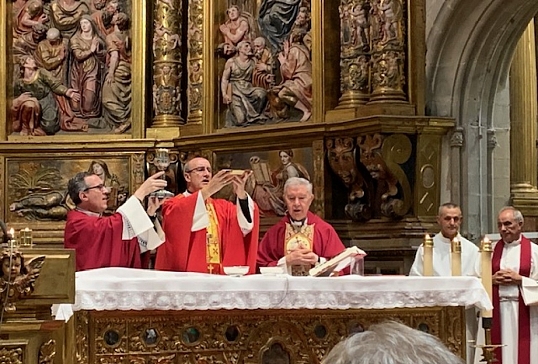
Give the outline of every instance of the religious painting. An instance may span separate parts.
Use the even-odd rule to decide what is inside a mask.
[[[217,42],[216,53],[219,58],[218,67],[219,127],[229,128],[268,124],[291,121],[309,121],[312,113],[312,67],[311,4],[308,0],[298,0],[275,1],[271,0],[251,1],[235,1],[231,0],[221,7],[226,7],[216,18],[222,20],[216,32]]]
[[[105,214],[111,214],[129,197],[129,156],[119,158],[69,160],[65,159],[49,159],[26,161],[8,159],[6,163],[6,201],[7,209],[5,215],[10,222],[37,221],[61,221],[66,219],[67,212],[75,207],[73,201],[68,197],[67,184],[69,179],[79,172],[86,171],[98,175],[109,190],[108,206]]]
[[[8,136],[23,136],[38,137],[55,135],[122,134],[131,132],[132,120],[139,120],[138,109],[133,113],[133,106],[138,107],[134,102],[141,98],[144,86],[132,91],[132,77],[137,78],[137,68],[132,61],[133,46],[137,50],[136,41],[133,37],[133,14],[140,13],[139,4],[134,5],[131,0],[15,0],[8,7],[8,15],[12,20],[12,53],[6,57],[5,67],[9,75],[7,80],[9,100],[6,106],[10,120],[5,127]]]
[[[312,148],[296,148],[292,149],[286,149],[245,153],[228,153],[218,154],[217,165],[218,170],[225,168],[251,170],[252,174],[247,181],[245,189],[258,205],[261,217],[284,216],[286,208],[283,198],[285,181],[292,177],[300,177],[311,181],[314,173],[312,154]],[[219,193],[219,197],[235,201],[235,197],[231,186],[227,186]]]

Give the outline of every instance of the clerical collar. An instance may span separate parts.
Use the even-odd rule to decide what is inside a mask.
[[[79,211],[89,216],[100,217],[102,216],[102,214],[83,209],[79,207],[76,207],[75,210]]]
[[[307,224],[307,217],[301,220],[295,220],[290,217],[292,216],[289,216],[290,224],[295,227],[302,227],[302,226]]]

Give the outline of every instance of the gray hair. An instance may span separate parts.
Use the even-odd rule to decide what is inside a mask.
[[[512,211],[514,220],[518,223],[524,224],[524,218],[521,212],[512,206],[505,206],[500,210],[498,215],[499,215],[503,212],[508,210]]]
[[[349,337],[335,346],[323,360],[321,364],[407,364],[411,363],[420,364],[464,364],[463,360],[454,354],[436,337],[394,321],[389,321],[382,323],[371,325],[368,330]]]
[[[86,177],[94,174],[89,172],[84,171],[86,172],[81,172],[77,173],[74,177],[69,180],[67,186],[68,190],[68,194],[71,199],[76,206],[82,202],[78,194],[83,191],[88,187],[85,181]]]
[[[442,210],[446,208],[450,208],[450,209],[454,208],[458,208],[461,210],[460,206],[456,204],[451,202],[446,202],[448,203],[445,203],[440,206],[439,207],[438,212],[438,216],[441,216],[442,214]]]
[[[297,177],[289,177],[291,178],[287,179],[284,185],[283,191],[286,192],[288,188],[293,187],[300,186],[304,186],[306,187],[308,192],[311,194],[313,193],[313,188],[312,183],[307,180],[308,179]]]

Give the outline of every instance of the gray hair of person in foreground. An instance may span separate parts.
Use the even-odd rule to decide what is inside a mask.
[[[463,360],[455,355],[442,343],[434,336],[394,321],[387,322],[371,325],[368,330],[351,336],[337,344],[323,360],[322,364],[423,364],[464,364]]]

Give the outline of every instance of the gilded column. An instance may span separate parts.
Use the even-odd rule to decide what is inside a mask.
[[[510,133],[510,184],[511,194],[515,204],[529,193],[538,194],[537,185],[537,152],[536,148],[537,128],[537,87],[536,52],[534,26],[534,20],[529,25],[521,37],[516,47],[510,70],[510,120],[511,124]]]
[[[341,0],[339,9],[340,19],[340,38],[341,42],[340,51],[340,64],[341,68],[340,81],[340,88],[341,96],[339,100],[339,104],[337,108],[353,108],[359,106],[368,102],[369,98],[370,50],[370,6],[368,0]]]
[[[153,107],[154,115],[152,127],[165,127],[178,126],[184,123],[181,113],[181,80],[182,68],[181,55],[182,43],[181,45],[182,4],[181,0],[171,0],[165,1],[155,0],[153,13],[154,17],[153,50],[153,73],[154,77],[152,90],[153,98]]]
[[[188,29],[187,33],[188,41],[187,47],[188,51],[188,108],[189,112],[188,117],[188,122],[201,122],[202,118],[203,72],[204,63],[203,62],[203,0],[189,0],[188,17]]]
[[[405,4],[403,0],[382,0],[378,1],[370,1],[371,6],[370,13],[370,30],[371,42],[372,68],[372,93],[370,98],[370,102],[383,102],[406,101],[406,95],[404,91],[404,86],[406,82],[405,72],[406,50],[406,23],[404,15]]]

